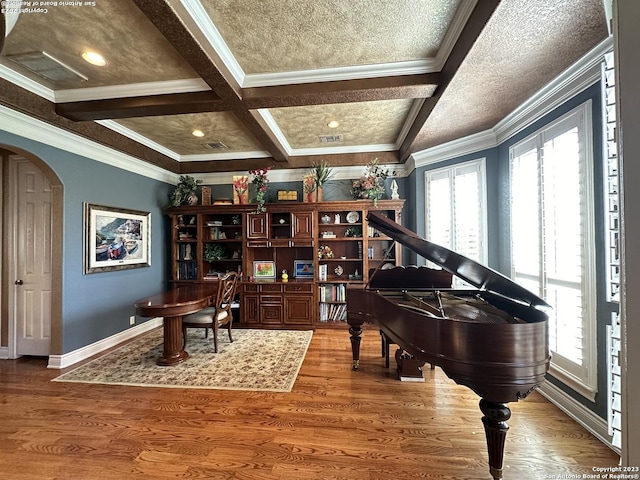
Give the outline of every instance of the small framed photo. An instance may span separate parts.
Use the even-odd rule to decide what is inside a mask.
[[[307,278],[314,279],[314,268],[313,261],[309,260],[294,260],[294,266],[295,278],[303,278],[301,279]]]
[[[255,279],[273,279],[276,277],[275,270],[275,262],[271,261],[253,261],[253,275]]]

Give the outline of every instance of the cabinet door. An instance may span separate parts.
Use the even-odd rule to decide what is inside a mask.
[[[314,235],[313,226],[313,212],[297,212],[291,214],[292,232],[292,237],[296,240],[312,240]]]
[[[299,325],[312,325],[314,320],[313,307],[313,295],[298,295],[296,296],[289,296],[285,297],[285,308],[284,323],[286,324]]]
[[[267,240],[268,236],[267,221],[267,217],[266,213],[248,213],[247,216],[247,240]]]
[[[262,295],[260,299],[260,323],[264,325],[278,325],[283,323],[283,308],[281,296],[275,297]]]
[[[259,295],[250,295],[244,294],[243,296],[241,313],[242,317],[242,322],[249,324],[257,324],[261,322],[259,316],[260,312],[259,303]]]

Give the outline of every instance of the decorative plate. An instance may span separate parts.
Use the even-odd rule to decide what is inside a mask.
[[[354,211],[351,211],[347,214],[346,219],[348,223],[356,223],[359,219],[360,217],[358,212]]]
[[[342,275],[344,271],[342,266],[340,265],[338,265],[335,269],[334,271],[337,276],[341,276]]]

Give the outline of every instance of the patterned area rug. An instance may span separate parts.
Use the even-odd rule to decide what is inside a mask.
[[[287,392],[291,391],[311,340],[313,331],[260,330],[240,329],[232,331],[234,342],[230,343],[225,329],[218,332],[218,354],[214,353],[212,331],[205,340],[203,329],[192,329],[188,331],[188,341],[186,349],[190,356],[186,361],[174,366],[166,367],[156,366],[156,359],[162,354],[162,328],[158,328],[113,351],[56,378],[52,381],[158,387]]]

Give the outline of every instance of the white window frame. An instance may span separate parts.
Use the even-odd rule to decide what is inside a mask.
[[[512,145],[509,150],[509,159],[510,179],[512,174],[512,162],[514,158],[535,147],[539,152],[546,141],[572,128],[577,127],[581,159],[585,176],[582,180],[582,190],[585,194],[584,203],[584,218],[582,235],[583,255],[582,309],[583,331],[583,361],[581,365],[553,353],[549,373],[589,400],[594,401],[597,390],[597,317],[595,239],[595,194],[593,173],[594,161],[593,157],[592,116],[591,99],[575,108],[516,144]],[[515,278],[515,267],[511,258],[511,276]],[[544,292],[533,292],[544,297]]]
[[[460,170],[466,170],[473,168],[478,172],[479,206],[480,217],[479,222],[480,253],[480,257],[477,261],[485,265],[488,263],[487,214],[486,159],[485,157],[449,166],[426,171],[424,174],[425,196],[424,204],[425,218],[425,237],[428,241],[430,237],[429,224],[430,226],[429,213],[432,207],[429,203],[430,183],[431,178],[444,172],[448,173],[452,186],[455,181],[456,172]],[[455,218],[454,199],[452,195],[449,199],[450,208],[452,213],[451,223],[451,231],[453,236],[455,236]],[[453,243],[455,246],[455,237]],[[451,188],[451,192],[455,191]]]

